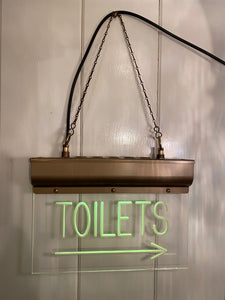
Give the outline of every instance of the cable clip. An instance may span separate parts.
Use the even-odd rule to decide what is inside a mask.
[[[114,11],[116,12],[112,12],[114,13],[112,14],[115,19],[118,15],[118,12]]]

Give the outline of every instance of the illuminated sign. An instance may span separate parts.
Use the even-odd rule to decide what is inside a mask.
[[[117,206],[117,221],[116,232],[106,233],[104,229],[104,203],[102,200],[99,204],[96,200],[94,203],[93,219],[93,229],[94,237],[99,237],[103,238],[112,237],[131,237],[135,234],[131,232],[121,232],[121,222],[127,221],[130,217],[126,215],[122,215],[122,206],[129,205],[137,205],[141,207],[141,223],[140,234],[143,236],[145,232],[144,220],[145,216],[145,205],[151,205],[151,201],[118,201]],[[90,209],[85,202],[80,202],[75,205],[73,216],[73,222],[75,234],[81,238],[85,238],[89,234],[91,226],[91,214]],[[156,254],[150,258],[153,259],[163,254],[168,251],[166,249],[152,242],[151,241],[151,246],[155,247],[156,249],[115,250],[81,251],[55,251],[54,254],[57,255],[64,255],[105,254],[117,254],[140,253],[149,253]],[[157,228],[156,224],[153,224],[153,230],[156,235],[162,235],[166,234],[168,226],[167,221],[165,217],[161,216],[157,213],[157,207],[162,206],[166,212],[167,210],[167,206],[163,201],[159,201],[154,204],[154,217],[164,223],[164,230],[160,232]],[[56,205],[62,205],[62,237],[65,238],[66,234],[65,226],[66,222],[66,207],[74,204],[71,202],[56,202]],[[86,226],[84,232],[80,232],[78,228],[77,221],[78,212],[80,208],[83,208],[86,214]],[[100,227],[98,232],[98,215],[100,222]],[[98,206],[100,206],[100,215],[98,210]]]
[[[187,215],[178,214],[178,211],[186,212],[187,201],[182,200],[186,195],[164,195],[161,200],[157,200],[155,195],[142,195],[140,200],[140,195],[108,195],[103,194],[85,195],[45,195],[34,195],[33,204],[33,235],[32,258],[32,273],[61,272],[84,272],[135,270],[152,270],[156,268],[155,262],[157,259],[157,268],[178,268],[186,266],[187,251]],[[184,240],[177,240],[178,233],[182,233]],[[83,263],[77,264],[78,259]],[[169,200],[173,197],[173,201]]]
[[[127,216],[122,216],[121,211],[122,206],[127,205],[141,205],[141,228],[140,232],[143,237],[145,229],[144,226],[145,210],[145,206],[151,204],[151,201],[135,201],[134,203],[131,201],[118,201],[117,206],[117,228],[116,233],[104,233],[104,203],[102,200],[100,203],[100,213],[99,217],[100,221],[100,228],[98,234],[98,203],[96,200],[94,203],[94,221],[93,223],[94,237],[100,236],[101,237],[132,236],[132,233],[121,233],[121,224],[122,220],[127,220],[131,217]],[[85,202],[80,202],[77,204],[75,206],[73,217],[75,233],[80,237],[83,238],[89,233],[91,225],[91,215],[90,210],[88,206]],[[158,231],[155,223],[153,226],[153,230],[156,235],[162,235],[166,234],[168,225],[167,226],[167,221],[165,217],[158,215],[157,211],[157,207],[162,206],[166,212],[167,210],[167,206],[163,201],[159,201],[154,204],[154,214],[155,218],[164,222],[164,229],[162,232]],[[83,207],[86,213],[87,222],[86,227],[84,232],[82,233],[78,230],[77,221],[77,217],[79,209]],[[62,237],[65,238],[66,208],[66,206],[74,204],[71,202],[66,202],[60,201],[62,202],[56,202],[56,205],[62,205]]]

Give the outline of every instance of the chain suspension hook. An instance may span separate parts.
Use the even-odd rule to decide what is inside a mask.
[[[118,12],[116,11],[112,13],[112,15],[115,19],[118,15]]]

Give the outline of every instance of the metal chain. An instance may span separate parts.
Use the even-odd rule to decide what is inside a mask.
[[[86,94],[91,80],[97,63],[103,47],[106,37],[108,33],[113,16],[112,15],[109,19],[105,32],[100,45],[95,59],[91,70],[86,84],[81,97],[80,102],[75,115],[74,121],[71,123],[70,127],[69,136],[69,140],[74,133],[74,129],[75,131],[77,121],[79,116],[80,111],[82,107]]]
[[[139,68],[137,64],[131,44],[121,15],[116,15],[119,17],[121,25],[127,45],[129,51],[131,56],[132,61],[138,77],[148,108],[154,124],[154,129],[156,139],[157,138],[161,138],[162,134],[159,127],[156,122],[149,99],[149,98],[146,91]],[[97,63],[101,53],[105,40],[109,30],[112,19],[117,16],[112,15],[109,20],[104,34],[95,59],[91,70],[86,84],[81,97],[80,102],[75,115],[74,121],[71,123],[68,137],[68,141],[65,143],[68,143],[71,137],[74,133],[79,115],[81,109],[91,80]]]
[[[118,16],[120,20],[121,25],[124,35],[125,39],[130,55],[139,80],[139,82],[141,86],[143,94],[144,94],[145,100],[149,109],[150,114],[152,118],[152,120],[154,124],[154,129],[156,139],[157,138],[161,138],[162,136],[162,132],[161,134],[160,128],[157,124],[153,112],[145,87],[142,78],[139,67],[138,68],[137,62],[135,58],[133,50],[131,45],[130,42],[122,17],[119,13]]]

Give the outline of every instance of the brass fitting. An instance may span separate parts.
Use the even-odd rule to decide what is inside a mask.
[[[70,157],[69,146],[68,144],[65,144],[63,145],[62,158],[69,158]]]
[[[118,13],[115,11],[114,13],[113,11],[113,16],[114,18],[117,17]]]
[[[68,132],[65,142],[63,145],[62,157],[64,158],[68,158],[70,157],[69,148],[69,143],[71,136],[72,136],[70,132]]]
[[[162,148],[161,137],[158,137],[158,148],[157,159],[165,159],[164,150],[163,146]]]
[[[158,159],[165,159],[164,150],[164,148],[158,148],[157,160]]]
[[[65,145],[68,145],[71,137],[72,136],[70,132],[68,132],[65,142],[64,146]]]

